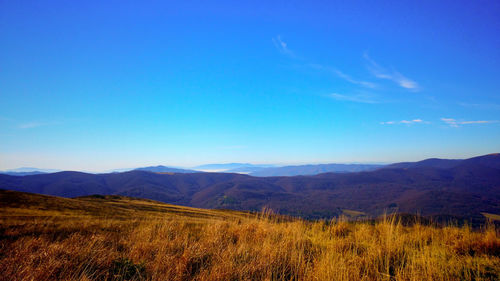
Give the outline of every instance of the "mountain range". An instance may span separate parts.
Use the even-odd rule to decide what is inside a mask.
[[[206,164],[197,166],[192,169],[205,172],[216,172],[237,173],[248,174],[263,169],[276,167],[276,165],[261,164],[239,163],[225,163],[221,164]]]
[[[278,167],[264,168],[251,172],[250,175],[255,176],[263,177],[276,176],[286,176],[309,175],[313,175],[332,172],[341,173],[368,171],[374,170],[383,167],[383,165],[369,164],[319,164],[313,165],[306,165],[288,166]]]
[[[234,173],[247,174],[258,177],[281,176],[309,175],[313,175],[330,172],[356,172],[372,170],[382,167],[384,165],[364,164],[312,164],[288,166],[268,165],[260,165],[245,163],[230,163],[226,164],[210,164],[193,167],[194,170],[209,172],[217,172]]]
[[[0,174],[4,174],[18,176],[35,175],[39,174],[52,173],[58,172],[61,170],[51,169],[42,169],[30,167],[23,167],[21,168],[13,169],[4,171],[0,171]]]
[[[248,174],[254,176],[283,176],[306,175],[312,175],[329,172],[356,172],[368,170],[373,170],[383,165],[360,164],[321,164],[311,165],[313,164],[292,166],[262,165],[246,163],[228,163],[226,164],[210,164],[202,165],[191,168],[170,167],[161,165],[136,168],[120,169],[115,169],[109,172],[117,173],[135,170],[162,173],[183,173],[206,172],[218,172],[231,173]],[[31,168],[21,168],[13,170],[0,171],[0,174],[4,174],[21,176],[38,174],[59,172],[61,170],[54,170]]]
[[[259,210],[265,206],[280,213],[310,218],[328,218],[344,214],[372,217],[388,212],[399,212],[446,218],[466,219],[470,221],[479,221],[484,220],[482,213],[500,214],[500,154],[490,154],[463,160],[430,159],[418,162],[394,164],[370,171],[343,173],[325,173],[311,176],[261,177],[232,173],[198,173],[153,172],[138,170],[120,173],[100,174],[92,174],[77,172],[62,172],[25,176],[0,175],[0,188],[28,192],[68,197],[73,197],[97,194],[114,194],[151,199],[174,204],[206,208],[219,208],[239,210]]]

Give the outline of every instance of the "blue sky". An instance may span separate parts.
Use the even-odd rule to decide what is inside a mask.
[[[462,158],[500,151],[500,1],[274,1],[224,2],[204,1],[0,1],[0,170],[26,166],[94,171],[150,165],[191,166],[204,163],[241,162],[290,164],[309,163],[391,162],[419,160],[430,157]]]

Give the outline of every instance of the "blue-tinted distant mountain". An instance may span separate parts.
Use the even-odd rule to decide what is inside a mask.
[[[260,170],[267,169],[267,167],[253,166],[245,166],[241,167],[232,169],[230,169],[223,172],[231,173],[248,174],[249,174],[260,171]]]
[[[496,169],[500,169],[500,153],[493,153],[487,155],[475,157],[463,160],[462,160],[460,164],[455,167],[459,168],[465,168],[480,167],[484,167]]]
[[[406,162],[396,163],[388,165],[383,168],[390,169],[431,168],[444,169],[450,169],[454,168],[461,169],[467,168],[468,169],[472,168],[476,169],[481,168],[481,169],[488,168],[500,169],[500,153],[494,153],[485,155],[471,158],[467,159],[446,159],[432,158],[416,162]]]
[[[429,159],[428,159],[416,162],[403,162],[391,164],[392,165],[388,165],[384,168],[394,169],[393,168],[401,169],[416,168],[434,168],[445,169],[452,168],[460,164],[463,160],[455,159],[445,159],[431,158]]]
[[[47,173],[37,171],[29,172],[16,172],[0,171],[0,174],[3,174],[15,176],[23,176],[32,175],[45,174]]]
[[[225,163],[223,164],[207,164],[194,167],[192,168],[199,171],[216,172],[222,172],[243,173],[249,173],[261,169],[261,168],[274,167],[274,165],[261,164],[239,163]]]
[[[141,171],[145,171],[157,173],[198,173],[199,171],[185,169],[175,168],[159,165],[157,166],[153,166],[138,168],[137,168],[133,170]]]
[[[36,172],[51,173],[58,172],[62,170],[54,169],[43,169],[31,167],[22,167],[20,168],[19,168],[7,170],[7,172]]]
[[[4,174],[16,176],[22,176],[33,175],[51,173],[59,172],[61,170],[51,169],[41,169],[30,167],[21,167],[23,168],[18,168],[4,171],[0,171],[0,174]]]
[[[371,171],[383,167],[383,165],[369,164],[319,164],[315,165],[306,165],[288,166],[267,168],[263,168],[256,171],[250,173],[250,175],[255,176],[261,177],[278,176],[286,176],[309,175],[313,175],[332,172],[339,173],[350,173],[354,172]]]

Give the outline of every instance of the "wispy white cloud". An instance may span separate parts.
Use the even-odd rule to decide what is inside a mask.
[[[27,122],[29,123],[24,123],[19,125],[18,127],[21,129],[27,129],[39,127],[44,125],[43,124],[38,122]]]
[[[462,121],[458,123],[461,124],[480,124],[495,123],[499,121],[494,120],[478,120],[476,121]]]
[[[496,120],[477,120],[469,121],[457,120],[453,118],[441,118],[441,121],[452,127],[458,127],[461,125],[480,124],[484,124],[497,123],[500,121]]]
[[[277,37],[272,39],[275,46],[281,53],[287,55],[291,57],[296,58],[296,57],[295,53],[291,50],[289,48],[286,42],[284,42],[281,38],[279,34]]]
[[[374,76],[380,79],[384,79],[393,81],[401,87],[409,90],[418,91],[419,87],[418,83],[406,77],[400,73],[394,70],[389,71],[385,68],[381,66],[376,62],[365,52],[362,56],[370,63],[368,68]]]
[[[380,124],[384,125],[407,124],[405,125],[417,124],[429,124],[430,122],[422,120],[423,119],[414,119],[412,120],[408,120],[392,121],[380,122]]]
[[[310,67],[321,70],[329,72],[338,77],[343,79],[348,82],[359,85],[369,88],[376,88],[376,84],[371,82],[360,80],[352,78],[351,76],[335,68],[318,64],[309,64]]]
[[[334,70],[332,71],[338,75],[336,76],[338,76],[351,83],[356,84],[362,85],[362,86],[370,88],[375,88],[376,86],[376,84],[371,82],[353,79],[352,77],[338,70]]]
[[[336,76],[350,83],[362,86],[368,88],[376,88],[376,84],[372,82],[356,79],[349,75],[335,68],[328,66],[313,63],[309,63],[307,66],[324,71],[331,73]],[[272,39],[275,46],[278,50],[281,53],[295,59],[300,59],[293,50],[289,48],[287,43],[283,41],[279,35],[277,37]]]
[[[19,124],[18,127],[20,129],[28,129],[37,128],[39,127],[53,125],[58,123],[56,122],[45,122],[31,121],[33,122],[28,122]]]
[[[373,97],[373,95],[367,94],[363,94],[345,95],[337,93],[333,93],[326,95],[329,97],[340,101],[344,101],[362,103],[371,103],[369,104],[379,103]]]
[[[458,103],[460,106],[467,107],[481,109],[496,110],[500,110],[500,104],[491,103],[485,104],[487,103],[472,103],[460,102]]]

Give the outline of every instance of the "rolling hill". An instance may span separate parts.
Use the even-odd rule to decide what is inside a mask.
[[[375,170],[355,173],[327,173],[311,176],[277,177],[255,177],[247,175],[226,173],[180,173],[166,174],[141,171],[107,174],[89,174],[77,172],[64,172],[20,177],[4,175],[0,175],[0,188],[68,197],[82,196],[96,194],[109,194],[139,197],[187,206],[207,208],[219,208],[239,210],[259,210],[263,207],[268,207],[280,213],[311,218],[326,218],[336,216],[347,210],[364,213],[370,216],[377,216],[385,212],[400,212],[477,221],[485,220],[481,213],[500,214],[500,154],[491,154],[464,160],[454,160],[453,165],[441,164],[436,167],[436,160],[416,162],[403,168],[396,165]]]
[[[242,219],[250,216],[250,214],[242,212],[225,210],[215,210],[201,209],[168,204],[153,200],[115,195],[94,195],[71,198],[66,198],[37,194],[4,190],[0,190],[0,218],[5,217],[30,217],[35,216],[39,217],[62,216],[71,216],[83,218],[105,218],[128,219],[135,217],[139,214],[141,218],[155,217],[167,215],[184,219]]]

